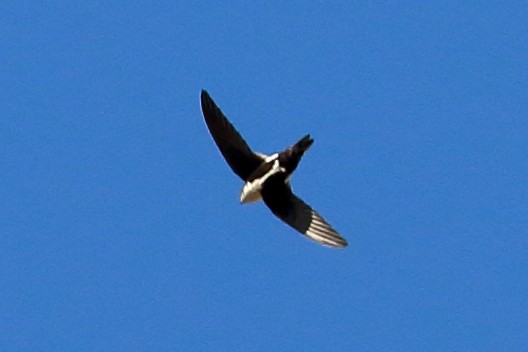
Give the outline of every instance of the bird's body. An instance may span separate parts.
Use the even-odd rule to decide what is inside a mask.
[[[262,199],[261,193],[263,185],[267,181],[269,177],[276,173],[287,171],[279,164],[278,154],[275,154],[269,157],[266,157],[256,170],[249,176],[246,182],[243,186],[240,196],[240,203],[251,203]]]
[[[231,168],[244,182],[240,197],[240,203],[249,203],[261,200],[269,207],[273,214],[306,236],[324,245],[332,247],[346,247],[347,243],[317,212],[292,193],[290,182],[291,175],[297,167],[303,155],[311,146],[314,140],[309,135],[303,136],[298,142],[281,152],[270,156],[253,152],[241,136],[217,106],[206,91],[202,91],[201,102],[204,118],[211,134],[222,154]]]

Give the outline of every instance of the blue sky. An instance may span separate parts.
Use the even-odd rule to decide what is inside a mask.
[[[526,351],[528,347],[528,142],[528,5],[521,1],[363,2],[245,1],[141,2],[13,1],[0,5],[0,156],[0,350],[7,351]],[[241,206],[237,200],[242,184],[225,164],[208,133],[199,110],[200,89],[206,88],[256,151],[277,152],[309,132],[316,140],[292,179],[294,191],[323,214],[349,240],[347,250],[330,250],[308,241],[273,217],[263,204]]]

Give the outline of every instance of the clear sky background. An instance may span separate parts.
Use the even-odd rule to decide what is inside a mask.
[[[377,2],[333,1],[172,1],[150,2],[10,1],[0,6],[0,351],[528,351],[528,6],[525,1],[381,1]],[[309,132],[316,142],[305,156],[292,180],[294,191],[323,214],[350,242],[347,250],[330,250],[307,240],[272,216],[264,204],[239,205],[241,183],[223,161],[203,122],[199,102],[200,89],[206,88],[256,151],[278,152]]]

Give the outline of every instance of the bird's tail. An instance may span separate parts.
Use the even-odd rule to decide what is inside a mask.
[[[315,140],[311,138],[309,134],[307,134],[292,146],[293,155],[294,154],[301,156],[310,148],[314,141]]]

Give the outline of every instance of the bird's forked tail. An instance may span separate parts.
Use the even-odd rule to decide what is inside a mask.
[[[310,148],[314,141],[315,140],[309,136],[311,135],[307,134],[292,146],[292,150],[295,155],[301,156]]]

